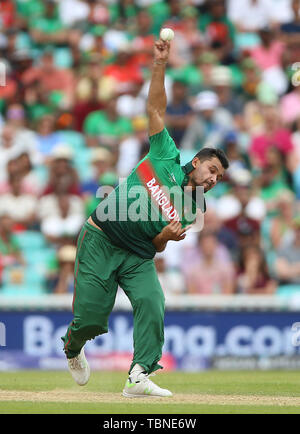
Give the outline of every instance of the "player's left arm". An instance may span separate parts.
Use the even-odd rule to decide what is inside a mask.
[[[165,71],[168,60],[170,48],[170,42],[164,41],[160,40],[156,41],[154,47],[154,58],[153,67],[149,91],[147,103],[147,113],[149,121],[149,136],[157,134],[164,129],[164,120],[167,104],[167,100],[164,82],[165,80]]]

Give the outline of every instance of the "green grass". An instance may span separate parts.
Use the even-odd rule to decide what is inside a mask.
[[[106,393],[121,393],[126,377],[126,372],[93,372],[87,386],[81,388],[74,383],[68,372],[25,371],[19,372],[0,373],[0,390],[36,392],[59,391],[71,392],[75,394],[82,393],[83,402],[58,402],[0,401],[0,413],[68,413],[137,414],[166,414],[241,413],[300,413],[300,407],[294,404],[286,405],[278,403],[257,405],[255,400],[240,405],[228,403],[217,404],[195,403],[189,403],[189,394],[208,395],[227,395],[231,399],[240,395],[246,396],[250,399],[254,396],[261,397],[265,396],[294,398],[299,397],[300,403],[300,372],[288,372],[284,371],[274,372],[228,372],[212,371],[197,373],[183,373],[179,372],[159,373],[153,380],[162,387],[170,389],[174,394],[187,394],[187,399],[182,402],[172,402],[172,398],[164,399],[159,402],[151,402],[151,397],[147,403],[136,400],[129,400],[125,402],[84,402],[84,393],[88,392],[101,394]]]

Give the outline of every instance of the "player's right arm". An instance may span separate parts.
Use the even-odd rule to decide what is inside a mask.
[[[159,40],[155,42],[154,51],[154,58],[153,67],[149,91],[147,103],[147,113],[149,121],[149,136],[157,134],[164,129],[164,120],[167,104],[167,100],[164,83],[165,77],[165,70],[168,60],[170,48],[170,42]]]

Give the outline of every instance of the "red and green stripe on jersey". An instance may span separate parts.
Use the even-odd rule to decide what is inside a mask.
[[[159,133],[149,138],[150,144],[149,154],[138,164],[125,181],[121,184],[101,202],[91,216],[93,220],[104,232],[110,238],[111,242],[119,247],[129,250],[144,258],[153,258],[156,252],[152,239],[168,224],[174,219],[180,220],[184,227],[191,223],[182,218],[178,204],[182,203],[184,192],[181,187],[186,176],[180,165],[180,152],[165,128]],[[137,199],[133,193],[135,187],[142,187],[144,193],[140,199],[139,206],[135,206]],[[116,209],[116,219],[107,218],[109,213],[103,211],[111,205]],[[140,215],[144,218],[129,219],[131,210],[141,208]],[[124,209],[127,210],[127,215],[124,219]],[[171,187],[176,187],[175,192]]]

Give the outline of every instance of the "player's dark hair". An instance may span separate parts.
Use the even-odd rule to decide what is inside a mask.
[[[225,170],[229,168],[229,162],[225,154],[221,149],[211,148],[203,148],[196,154],[194,158],[196,157],[202,162],[208,160],[210,160],[215,157],[218,158],[222,165]]]

